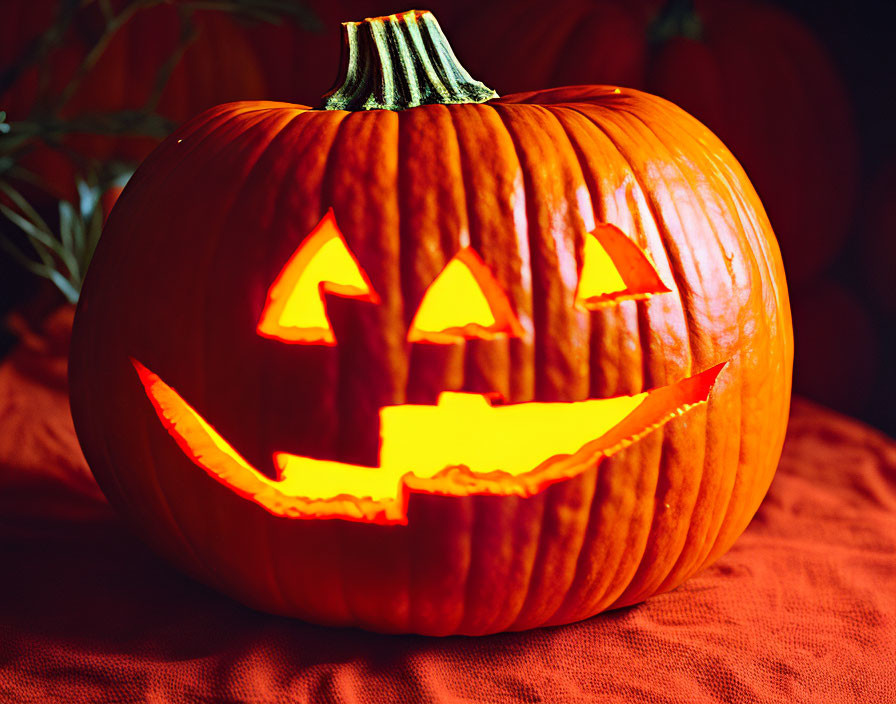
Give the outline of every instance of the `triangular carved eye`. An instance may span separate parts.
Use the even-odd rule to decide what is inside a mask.
[[[468,246],[457,253],[428,288],[410,326],[408,341],[441,344],[454,344],[469,339],[491,339],[504,336],[521,336],[522,329],[506,295],[492,273],[477,254]]]
[[[655,268],[646,255],[634,242],[615,226],[608,224],[600,224],[585,237],[582,268],[575,298],[575,305],[580,308],[590,310],[616,304],[624,300],[648,299],[655,294],[671,291],[662,282]]]
[[[336,341],[326,310],[324,294],[328,293],[375,303],[380,303],[366,274],[348,248],[331,208],[314,229],[303,241],[287,262],[268,291],[266,302],[256,330],[260,335],[290,343],[334,345]]]

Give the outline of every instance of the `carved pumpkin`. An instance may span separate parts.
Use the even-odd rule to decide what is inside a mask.
[[[238,103],[211,109],[184,126],[143,162],[110,216],[85,284],[75,323],[71,363],[72,410],[85,454],[105,492],[156,549],[204,581],[259,609],[318,622],[393,632],[480,634],[574,621],[671,589],[722,554],[748,524],[770,483],[781,450],[789,402],[792,347],[789,307],[778,249],[761,205],[738,164],[710,132],[671,103],[636,91],[594,85],[498,98],[459,67],[430,13],[412,12],[345,25],[347,52],[340,85],[318,110],[284,103]]]

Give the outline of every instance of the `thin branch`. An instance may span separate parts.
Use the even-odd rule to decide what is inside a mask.
[[[34,65],[42,62],[54,47],[60,44],[65,33],[71,24],[78,9],[79,0],[66,0],[60,3],[56,21],[44,32],[34,39],[22,53],[17,61],[0,74],[0,95],[4,94],[26,71]]]
[[[13,203],[21,212],[26,217],[45,232],[51,231],[48,225],[37,212],[19,192],[6,183],[0,182],[0,189]]]
[[[98,0],[99,7],[104,19],[107,23],[111,21],[114,16],[114,10],[111,4],[110,0]]]
[[[152,91],[147,100],[143,110],[151,113],[155,111],[170,77],[180,61],[189,45],[198,37],[198,31],[190,15],[183,6],[178,6],[178,12],[181,22],[181,33],[176,48],[161,66],[157,72]]]
[[[163,0],[137,0],[125,6],[120,12],[107,22],[103,32],[83,60],[77,71],[60,95],[52,111],[55,115],[67,104],[85,77],[94,67],[120,28],[138,12],[163,2]]]
[[[25,254],[9,240],[4,237],[0,237],[0,246],[5,250],[22,266],[33,273],[43,277],[48,277],[48,271],[52,270],[51,266],[36,262]]]
[[[0,153],[8,153],[16,151],[27,141],[38,140],[51,142],[71,133],[116,136],[146,136],[160,138],[166,137],[174,127],[174,122],[154,113],[147,114],[141,110],[124,110],[110,113],[83,114],[69,119],[50,119],[39,121],[25,121],[12,123],[9,135],[0,135]]]

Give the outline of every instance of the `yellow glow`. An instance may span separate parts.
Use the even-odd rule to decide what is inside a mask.
[[[501,336],[522,336],[523,330],[506,294],[487,266],[471,247],[463,247],[449,262],[427,290],[411,324],[408,335],[408,341],[442,344],[454,344],[471,338],[490,339]]]
[[[375,500],[397,499],[400,479],[403,473],[396,472],[389,468],[362,466],[332,461],[326,461],[284,453],[275,453],[274,458],[280,477],[280,488],[285,494],[315,499],[325,499],[343,495],[371,498]]]
[[[257,328],[259,334],[288,342],[335,344],[335,338],[325,309],[324,292],[376,302],[376,297],[365,275],[349,250],[336,224],[333,214],[330,210],[314,230],[302,243],[287,263],[269,290],[266,304]]]
[[[359,294],[369,292],[358,266],[349,253],[342,239],[338,237],[333,237],[324,243],[302,273],[288,297],[277,323],[282,327],[309,328],[320,327],[328,329],[329,325],[320,291],[320,284],[327,282],[338,284],[355,290]]]
[[[256,498],[274,491],[279,497],[330,498],[345,495],[383,500],[397,498],[401,476],[410,473],[426,479],[451,466],[466,466],[478,474],[499,470],[515,476],[528,472],[555,455],[573,454],[587,443],[601,437],[628,416],[647,398],[648,394],[565,403],[526,403],[492,406],[482,394],[445,392],[440,395],[437,405],[403,405],[382,407],[379,412],[381,439],[379,467],[369,467],[282,453],[274,454],[279,479],[274,481],[250,465],[221,435],[170,387],[138,362],[133,363],[160,418],[186,454],[209,473],[242,495]]]
[[[593,234],[589,233],[585,236],[582,271],[580,277],[575,300],[576,304],[581,307],[590,299],[609,296],[615,293],[622,293],[627,289],[627,285],[607,251]]]
[[[244,495],[255,493],[251,489],[257,482],[271,482],[268,478],[258,472],[207,422],[170,387],[136,360],[131,360],[157,413],[167,429],[187,455],[217,478]]]
[[[648,394],[565,403],[546,403],[534,402],[493,406],[480,394],[446,392],[441,394],[437,406],[417,405],[388,406],[380,409],[381,435],[380,465],[399,475],[409,471],[420,477],[430,477],[446,467],[465,465],[479,474],[498,470],[517,475],[527,472],[554,455],[574,453],[587,443],[603,435],[639,406]]]
[[[187,456],[210,475],[236,493],[255,502],[277,516],[305,517],[309,501],[331,501],[328,516],[401,523],[403,519],[400,497],[403,477],[410,475],[435,482],[437,473],[453,467],[467,467],[472,474],[485,475],[496,470],[507,473],[507,492],[513,494],[514,478],[527,473],[552,458],[564,458],[585,448],[595,459],[613,452],[695,404],[705,402],[723,363],[673,385],[636,395],[565,403],[526,403],[492,406],[484,395],[449,392],[441,394],[436,406],[406,404],[380,408],[380,467],[369,467],[276,452],[277,480],[272,480],[250,465],[225,439],[170,387],[136,360],[131,360],[161,422]],[[377,501],[383,513],[359,513],[357,499]]]
[[[198,413],[177,394],[174,390],[136,360],[132,360],[149,398],[168,431],[186,454],[209,474],[242,495],[266,504],[291,497],[324,498],[343,493],[363,492],[356,495],[394,496],[398,488],[398,478],[388,484],[392,475],[374,468],[278,453],[273,456],[278,469],[278,480],[272,480],[251,465]]]
[[[195,422],[204,435],[208,437],[214,446],[214,450],[209,449],[208,456],[203,453],[197,453],[197,459],[208,461],[222,452],[241,467],[251,469],[251,465],[211,426],[197,413],[193,409],[188,407],[188,418],[181,418],[182,424],[188,426]],[[178,428],[175,422],[174,428],[181,431],[185,428]],[[173,404],[169,403],[169,413],[171,412]],[[177,418],[177,414],[171,414],[173,418]]]
[[[455,257],[448,264],[426,292],[410,328],[421,333],[432,332],[437,333],[456,328],[463,328],[470,325],[478,325],[485,329],[495,325],[496,321],[486,297],[467,264]]]
[[[585,236],[583,251],[583,263],[574,304],[581,309],[593,310],[625,300],[649,299],[652,295],[671,291],[663,283],[654,265],[637,243],[612,224],[600,223]]]
[[[516,476],[530,471],[552,456],[573,454],[587,443],[601,437],[636,409],[647,396],[646,392],[638,395],[567,403],[527,403],[492,406],[484,395],[447,392],[440,395],[437,405],[399,405],[380,408],[380,466],[375,468],[316,460],[279,452],[274,459],[281,471],[282,489],[291,494],[315,498],[329,498],[348,493],[380,500],[396,498],[401,477],[408,473],[426,479],[449,467],[465,466],[477,473],[500,471]]]

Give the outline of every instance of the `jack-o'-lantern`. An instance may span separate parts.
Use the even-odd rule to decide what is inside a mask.
[[[71,362],[72,406],[79,438],[102,488],[147,541],[185,570],[255,608],[317,622],[395,632],[480,634],[571,622],[669,590],[722,554],[745,528],[768,488],[781,450],[789,401],[792,349],[790,316],[779,251],[761,205],[740,167],[709,130],[668,102],[639,92],[597,85],[499,97],[461,69],[430,13],[411,12],[345,25],[346,48],[340,85],[318,110],[284,103],[236,103],[209,110],[182,127],[143,163],[114,208],[89,271],[76,317]]]

